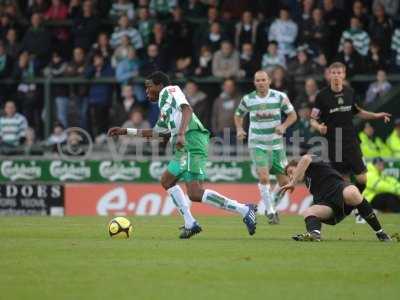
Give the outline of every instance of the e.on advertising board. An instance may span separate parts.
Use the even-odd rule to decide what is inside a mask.
[[[135,215],[139,216],[168,215],[172,215],[177,213],[172,200],[159,184],[77,184],[65,184],[65,215]],[[259,192],[256,184],[205,184],[205,187],[213,189],[233,199],[246,203],[255,203],[259,204],[259,211],[264,212],[263,204],[259,201]],[[284,197],[280,202],[277,209],[283,212],[297,214],[310,205],[312,198],[304,186],[298,186],[293,193]],[[200,203],[192,203],[192,212],[196,215],[228,215],[228,212]]]

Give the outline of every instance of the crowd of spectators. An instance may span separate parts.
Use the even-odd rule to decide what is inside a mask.
[[[116,78],[118,86],[101,81],[90,84],[83,83],[74,85],[58,84],[51,86],[55,123],[52,141],[66,138],[61,129],[76,125],[89,131],[94,138],[100,138],[111,125],[121,126],[133,121],[136,127],[154,125],[158,115],[158,106],[148,102],[142,85],[134,82],[136,77],[144,77],[156,70],[166,71],[173,79],[185,79],[184,90],[196,113],[214,135],[220,136],[225,127],[233,129],[232,113],[244,92],[240,90],[235,81],[239,79],[251,79],[256,69],[268,70],[272,80],[271,88],[286,92],[301,115],[298,126],[304,130],[309,127],[307,120],[308,110],[315,100],[316,93],[327,81],[317,82],[316,77],[326,78],[326,67],[333,61],[341,61],[346,65],[348,78],[358,74],[373,74],[377,79],[360,96],[367,103],[375,102],[392,88],[386,74],[400,72],[400,48],[399,1],[371,0],[287,0],[273,1],[251,0],[66,0],[0,0],[0,80],[10,78],[18,80],[15,85],[1,85],[0,99],[5,115],[0,120],[0,131],[5,118],[9,118],[14,105],[16,125],[33,129],[37,139],[43,139],[43,122],[44,108],[42,87],[27,80],[42,77],[79,77],[91,79]],[[196,83],[196,78],[211,77],[222,78],[221,92],[212,96]],[[21,139],[15,135],[13,145],[21,143]],[[11,144],[2,135],[1,143]],[[112,102],[113,95],[117,94],[117,103]],[[28,140],[26,128],[23,141]],[[303,83],[295,78],[306,78]]]

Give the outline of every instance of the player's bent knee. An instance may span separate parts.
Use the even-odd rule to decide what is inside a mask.
[[[363,198],[359,191],[357,187],[353,185],[348,185],[343,191],[343,197],[346,204],[353,205],[357,205],[361,203]]]

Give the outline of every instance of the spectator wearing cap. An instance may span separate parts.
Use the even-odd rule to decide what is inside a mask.
[[[385,161],[381,158],[377,156],[372,163],[367,163],[367,178],[366,187],[362,194],[366,200],[370,202],[373,208],[385,212],[391,212],[400,213],[400,183],[398,179],[394,177],[385,174]]]
[[[240,64],[239,54],[233,47],[229,41],[223,41],[221,44],[221,49],[215,52],[212,63],[212,72],[213,76],[221,78],[237,77],[239,74],[239,62]]]
[[[298,32],[298,26],[294,21],[290,19],[290,13],[288,8],[284,7],[280,9],[279,18],[272,23],[270,28],[268,37],[269,41],[275,40],[278,44],[278,50],[280,54],[287,56],[292,56],[295,52],[294,44],[297,38]]]
[[[130,22],[128,16],[124,15],[123,15],[118,19],[118,24],[119,26],[115,28],[113,34],[112,32],[110,44],[114,49],[118,47],[121,43],[122,37],[124,36],[128,36],[134,48],[138,50],[143,48],[143,41],[141,36],[139,32],[136,28],[130,26]]]
[[[400,158],[400,118],[397,118],[395,121],[395,127],[394,129],[386,141],[386,143],[389,148],[392,152],[394,157],[396,158]]]
[[[391,157],[392,154],[391,151],[381,138],[379,136],[375,136],[375,131],[371,124],[367,122],[364,126],[363,130],[359,132],[360,145],[363,157],[368,158],[374,158],[379,156],[384,157]]]
[[[377,81],[374,82],[370,84],[366,94],[366,99],[365,101],[367,104],[372,103],[378,100],[387,93],[391,90],[392,86],[387,79],[386,72],[385,70],[378,70],[376,77]]]
[[[313,59],[312,67],[313,69],[313,74],[318,75],[323,75],[325,70],[328,66],[328,62],[325,53],[322,52],[318,54],[318,56]]]
[[[267,52],[262,56],[261,63],[261,68],[266,71],[271,72],[275,67],[280,66],[286,69],[286,60],[285,56],[279,53],[278,50],[278,43],[275,41],[270,41],[267,48]]]
[[[2,154],[6,154],[8,150],[11,150],[21,145],[24,141],[26,137],[26,133],[28,125],[25,117],[21,114],[16,111],[16,104],[12,101],[6,101],[4,108],[4,114],[0,116],[0,143],[1,149]]]
[[[354,48],[361,56],[366,56],[368,52],[370,42],[370,38],[367,32],[361,28],[361,23],[359,19],[353,16],[350,21],[350,28],[346,29],[342,34],[340,41],[339,47],[339,51],[342,51],[344,48],[344,44],[346,40],[352,40]]]

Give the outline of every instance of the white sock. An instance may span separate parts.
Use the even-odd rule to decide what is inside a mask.
[[[185,228],[191,228],[196,220],[194,218],[192,215],[190,210],[188,201],[183,191],[179,185],[175,185],[167,190],[173,201],[178,210],[183,217],[184,218]]]
[[[202,201],[204,203],[206,203],[219,208],[225,209],[225,210],[238,213],[245,217],[249,210],[249,207],[244,204],[240,203],[235,200],[230,199],[212,190],[206,189],[203,194]]]
[[[266,212],[269,214],[275,213],[276,212],[274,206],[271,192],[270,191],[270,185],[267,185],[259,183],[258,185],[260,192],[261,198],[264,203]]]

